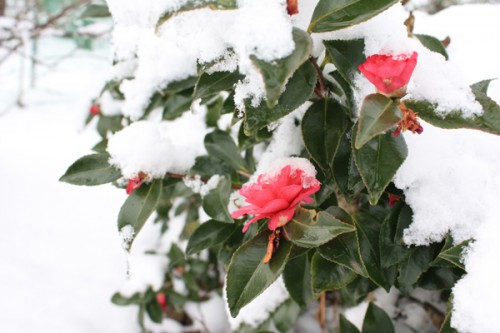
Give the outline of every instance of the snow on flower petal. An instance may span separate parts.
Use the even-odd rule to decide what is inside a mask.
[[[251,224],[261,219],[269,218],[268,227],[271,230],[275,230],[289,222],[293,217],[296,207],[303,203],[310,203],[313,201],[310,196],[320,189],[320,184],[316,177],[316,171],[313,166],[308,160],[301,158],[287,158],[275,162],[270,170],[263,174],[259,175],[256,182],[244,185],[239,193],[246,198],[247,205],[237,210],[230,215],[234,218],[238,218],[244,215],[255,215],[244,227],[243,232],[246,232]]]
[[[413,52],[410,56],[404,55],[387,55],[377,54],[369,56],[364,63],[357,67],[371,83],[381,92],[385,94],[390,94],[401,88],[405,87],[409,81],[417,63],[418,52]]]

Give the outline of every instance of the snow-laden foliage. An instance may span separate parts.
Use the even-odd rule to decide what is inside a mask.
[[[487,95],[490,79],[469,86],[453,63],[448,62],[447,41],[413,32],[413,17],[395,0],[334,1],[330,0],[249,0],[107,1],[115,22],[113,37],[115,62],[110,78],[91,110],[89,121],[95,119],[103,140],[94,147],[95,153],[77,160],[60,180],[79,185],[97,185],[112,182],[129,194],[118,215],[118,227],[129,255],[129,282],[112,297],[117,305],[139,305],[139,324],[153,332],[195,330],[210,332],[290,331],[298,318],[319,307],[319,327],[339,326],[341,331],[388,332],[407,329],[448,332],[454,327],[464,332],[494,332],[489,325],[478,325],[464,290],[487,268],[474,260],[487,250],[475,238],[491,242],[481,226],[491,223],[494,199],[499,197],[496,177],[486,184],[481,173],[493,174],[500,161],[490,153],[498,143],[493,135],[500,134],[500,106]],[[411,314],[416,304],[430,304],[431,319],[419,324]],[[345,314],[328,319],[324,308],[339,304]],[[495,197],[484,199],[476,194],[483,190]],[[476,161],[460,153],[475,151]],[[434,296],[423,295],[423,289],[434,290]],[[493,145],[482,145],[483,140],[495,140]],[[472,169],[482,170],[476,174],[467,174]],[[209,309],[217,304],[226,309]]]

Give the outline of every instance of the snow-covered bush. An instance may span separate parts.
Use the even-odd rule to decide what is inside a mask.
[[[467,223],[473,218],[480,222],[491,217],[469,210],[461,195],[444,197],[439,177],[450,170],[435,168],[437,177],[424,167],[438,162],[418,158],[425,155],[424,136],[435,137],[436,130],[466,128],[500,135],[500,108],[487,94],[490,79],[468,86],[448,60],[445,44],[432,36],[415,34],[404,23],[408,15],[397,0],[196,0],[135,1],[107,0],[116,25],[113,34],[115,63],[108,82],[90,109],[89,121],[95,121],[103,140],[94,147],[95,154],[82,157],[71,166],[60,180],[77,185],[98,185],[112,182],[129,194],[118,215],[118,228],[129,256],[129,280],[112,298],[118,305],[138,305],[140,323],[145,330],[163,332],[201,331],[206,332],[300,331],[310,314],[319,308],[319,328],[338,326],[341,332],[360,332],[348,319],[360,312],[365,322],[355,322],[365,333],[419,330],[447,332],[466,327],[462,319],[455,319],[452,288],[467,271],[461,256],[473,238],[477,224]],[[415,324],[415,317],[423,318],[430,312],[428,323]],[[316,330],[309,321],[308,333]]]

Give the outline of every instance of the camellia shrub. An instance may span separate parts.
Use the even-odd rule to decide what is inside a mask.
[[[103,137],[90,154],[73,163],[60,180],[73,184],[91,186],[111,183],[129,194],[118,214],[118,229],[129,257],[129,280],[111,299],[118,305],[138,305],[139,322],[145,331],[172,332],[184,331],[217,332],[288,332],[318,311],[317,325],[303,331],[360,332],[343,314],[343,310],[364,302],[367,307],[361,332],[394,332],[398,324],[398,313],[387,314],[375,298],[384,290],[399,299],[417,302],[416,290],[432,290],[445,309],[431,308],[434,331],[453,332],[453,306],[451,289],[466,271],[460,256],[470,240],[450,232],[419,242],[407,237],[415,207],[404,196],[410,187],[393,182],[409,153],[406,140],[418,141],[432,127],[450,129],[465,128],[500,134],[500,107],[487,96],[488,79],[469,86],[457,79],[456,71],[447,61],[446,44],[429,35],[413,34],[404,9],[396,0],[285,0],[178,0],[139,4],[135,1],[109,0],[108,5],[115,21],[114,40],[115,64],[101,94],[93,101],[88,118]],[[149,235],[138,250],[142,230]]]

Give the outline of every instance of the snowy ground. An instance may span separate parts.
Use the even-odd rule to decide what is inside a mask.
[[[88,108],[90,98],[100,89],[102,81],[101,73],[110,65],[106,53],[78,52],[54,69],[39,68],[38,88],[25,96],[26,109],[11,108],[0,116],[0,172],[4,177],[0,191],[0,218],[2,229],[0,237],[0,330],[4,332],[98,332],[109,333],[137,332],[135,309],[116,307],[109,299],[125,276],[126,264],[115,225],[116,215],[125,195],[110,186],[86,188],[60,183],[58,179],[75,159],[87,153],[97,139],[93,130],[82,130],[82,120]],[[16,99],[19,59],[14,58],[0,69],[0,102],[2,111]],[[65,54],[73,47],[71,42],[47,40],[42,43],[43,56],[49,59]]]
[[[0,67],[0,170],[4,177],[0,191],[0,222],[3,228],[0,237],[0,330],[7,332],[59,332],[92,333],[137,332],[135,309],[115,307],[109,300],[125,279],[126,263],[116,228],[116,216],[126,194],[109,186],[86,188],[59,183],[58,179],[75,159],[87,153],[97,139],[92,129],[82,130],[82,123],[89,106],[89,101],[101,88],[104,73],[110,62],[104,49],[96,52],[79,51],[55,68],[38,67],[37,89],[29,91],[25,96],[25,109],[13,107],[19,87],[19,59],[15,58]],[[496,42],[499,29],[500,5],[453,7],[432,17],[418,13],[415,29],[416,33],[429,33],[441,38],[450,35],[452,43],[449,48],[450,61],[459,68],[468,83],[492,77],[500,77],[500,45]],[[487,303],[497,298],[490,296],[500,290],[483,288],[498,286],[494,281],[483,281],[486,276],[498,280],[499,274],[484,257],[497,254],[489,249],[498,247],[495,235],[498,231],[498,218],[494,214],[481,228],[477,234],[478,244],[469,255],[467,266],[472,272],[460,282],[456,290],[460,313],[466,314],[458,324],[465,330],[476,333],[495,332],[498,305]],[[72,43],[59,40],[45,40],[40,47],[45,58],[50,60],[67,53],[72,47]],[[462,167],[461,172],[477,173],[485,182],[484,189],[489,189],[488,184],[491,173],[477,172],[477,164]],[[485,210],[494,209],[495,192],[483,193]],[[461,154],[486,159],[486,153],[476,155],[474,145],[463,145]],[[500,81],[492,83],[489,94],[500,100]],[[434,148],[431,136],[427,141],[425,133],[419,139],[422,145],[427,143]],[[495,148],[500,145],[498,138],[489,136],[484,142],[495,142]],[[445,142],[434,147],[446,150]],[[414,150],[425,158],[427,153]],[[500,151],[491,151],[492,156],[497,156]],[[471,135],[485,138],[486,134]]]

